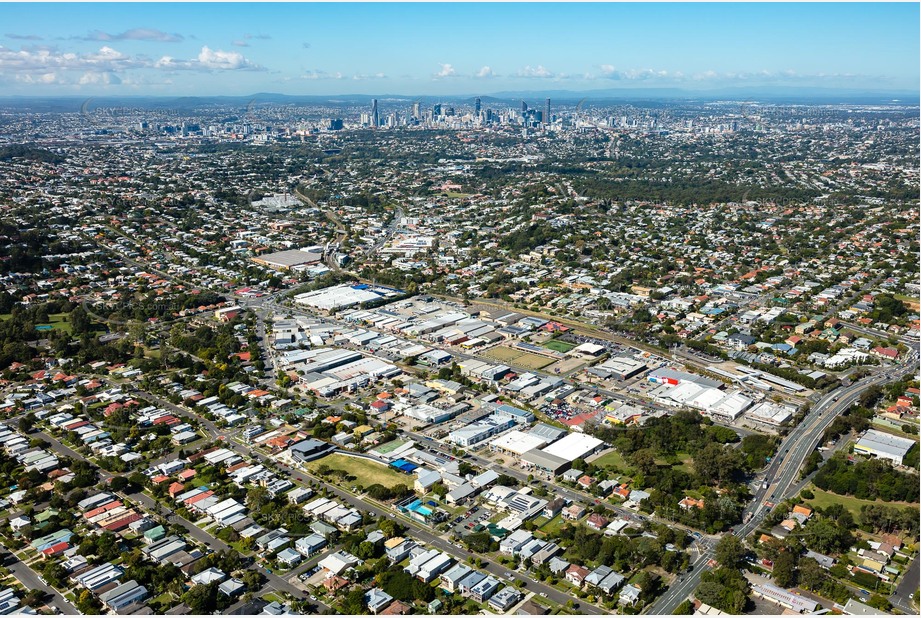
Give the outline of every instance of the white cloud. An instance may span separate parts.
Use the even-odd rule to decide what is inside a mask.
[[[435,78],[442,78],[454,76],[456,72],[454,68],[451,64],[439,63],[441,68],[439,72],[435,74]]]
[[[493,71],[490,66],[487,65],[482,67],[475,75],[475,77],[484,79],[487,78],[495,77]]]
[[[219,50],[211,50],[208,46],[203,46],[198,56],[198,61],[201,66],[211,69],[228,70],[235,70],[239,69],[252,68],[252,64],[241,54],[237,52],[227,52]]]
[[[107,72],[85,72],[80,78],[78,82],[81,85],[118,85],[122,83],[122,81],[118,76],[113,73]]]
[[[78,54],[71,52],[61,52],[53,48],[43,47],[28,49],[23,48],[17,51],[0,46],[0,72],[27,72],[36,75],[58,70],[83,71],[87,70],[102,71],[115,71],[147,66],[149,62],[139,58],[132,58],[106,45],[96,52],[85,54]]]
[[[556,75],[541,65],[534,67],[528,65],[518,72],[518,77],[531,78],[551,78],[556,77]]]
[[[154,68],[169,70],[217,71],[234,70],[264,70],[263,68],[253,63],[240,53],[231,51],[213,50],[207,46],[203,46],[196,59],[192,60],[177,60],[170,56],[164,56],[154,63]]]
[[[340,72],[330,73],[326,71],[317,69],[313,70],[305,71],[301,76],[302,79],[312,80],[343,79],[344,75]]]
[[[363,74],[356,74],[352,76],[352,79],[358,81],[366,80],[383,79],[387,78],[386,74],[382,73],[376,73],[371,75]]]

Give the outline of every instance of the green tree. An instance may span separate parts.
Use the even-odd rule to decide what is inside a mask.
[[[715,556],[720,565],[729,569],[735,569],[741,567],[744,563],[744,559],[747,553],[747,551],[742,541],[737,537],[731,534],[726,534],[717,543],[715,551]]]

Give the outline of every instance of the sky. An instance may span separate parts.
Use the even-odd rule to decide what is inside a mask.
[[[529,3],[370,3],[201,3],[152,4],[140,3],[0,3],[0,93],[24,95],[242,95],[266,92],[321,95],[344,94],[462,95],[515,91],[674,88],[698,91],[742,87],[910,91],[919,91],[919,3],[725,4],[645,3],[587,4]]]

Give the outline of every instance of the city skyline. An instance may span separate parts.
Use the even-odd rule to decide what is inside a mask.
[[[164,5],[138,4],[4,4],[4,27],[0,35],[0,85],[6,93],[18,95],[240,95],[258,92],[282,92],[295,95],[390,94],[446,96],[476,93],[565,90],[580,91],[668,88],[694,92],[733,89],[901,92],[919,89],[918,32],[919,7],[915,4],[575,4],[418,4],[186,4]],[[570,42],[578,30],[578,47]]]

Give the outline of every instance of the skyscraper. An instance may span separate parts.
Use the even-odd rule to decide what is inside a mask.
[[[475,102],[475,116],[479,116],[481,109],[481,99],[476,97]]]
[[[413,102],[412,112],[412,116],[417,119],[421,118],[420,108],[420,104],[419,102],[415,102],[414,104]]]
[[[442,105],[439,103],[433,105],[433,116],[440,116],[442,113]]]
[[[378,106],[378,102],[376,98],[372,99],[371,114],[371,126],[374,128],[380,128],[380,122]]]
[[[551,120],[550,113],[550,98],[546,98],[546,107],[544,115],[543,121],[545,124],[549,124]]]
[[[526,113],[528,110],[528,106],[526,102],[525,101],[521,101],[521,110],[522,114]]]

